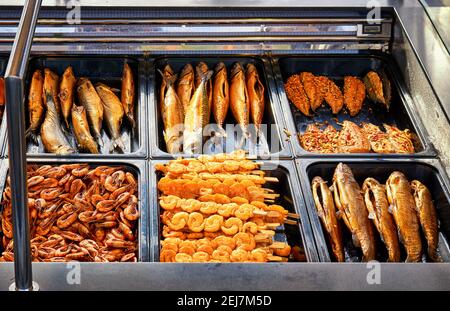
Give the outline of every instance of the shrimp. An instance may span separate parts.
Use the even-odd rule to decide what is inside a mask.
[[[188,221],[189,217],[189,214],[185,212],[177,212],[172,218],[172,219],[167,222],[168,227],[173,230],[177,231],[183,229],[186,225]]]
[[[175,259],[174,257],[176,263],[177,262],[192,262],[193,260],[192,256],[187,254],[182,253],[178,253],[177,255],[176,253]]]
[[[249,204],[243,204],[237,208],[234,214],[235,216],[244,221],[246,221],[253,216],[253,214],[254,206]]]
[[[201,203],[197,200],[193,199],[188,199],[181,202],[180,207],[183,211],[191,213],[194,212],[199,211],[201,207]]]
[[[189,229],[193,232],[200,232],[204,230],[205,224],[204,218],[202,214],[197,212],[196,212],[189,214],[188,222],[187,222]]]
[[[174,262],[176,261],[175,258],[177,254],[174,250],[170,249],[165,250],[161,251],[160,256],[160,261],[163,262]]]
[[[229,217],[233,215],[234,215],[235,211],[239,206],[235,203],[227,203],[219,206],[217,212],[218,214],[224,217]]]
[[[258,230],[258,227],[256,223],[250,221],[245,223],[242,228],[242,232],[248,232],[254,235],[257,234]]]
[[[205,223],[204,231],[209,232],[215,232],[219,230],[220,230],[223,223],[223,217],[219,215],[213,215],[206,218]]]
[[[233,235],[240,231],[241,231],[242,227],[243,227],[243,223],[241,219],[234,217],[230,217],[232,218],[228,218],[221,227],[222,231],[226,234],[229,235]]]
[[[221,250],[214,250],[213,255],[212,253],[212,258],[221,262],[230,262],[230,254],[228,252]]]
[[[233,262],[244,262],[249,261],[250,258],[251,260],[251,256],[248,251],[247,251],[243,249],[239,248],[234,250],[233,250],[230,257],[232,263]]]
[[[233,238],[235,241],[236,245],[238,248],[240,247],[245,250],[250,251],[251,251],[256,247],[256,243],[252,235],[247,233],[241,232],[239,233],[237,233]]]
[[[213,214],[217,213],[218,208],[218,204],[217,204],[214,202],[203,202],[200,208],[200,212],[204,213],[205,214]]]
[[[214,244],[215,242],[217,246],[223,245],[227,246],[232,249],[235,249],[236,245],[235,241],[233,238],[222,235],[220,236],[219,236],[214,239]]]
[[[161,198],[159,202],[162,209],[163,208],[165,210],[172,210],[177,207],[177,205],[180,199],[179,197],[173,195],[169,195]]]
[[[192,256],[192,260],[195,262],[208,262],[210,258],[210,254],[206,252],[202,251],[196,251]]]

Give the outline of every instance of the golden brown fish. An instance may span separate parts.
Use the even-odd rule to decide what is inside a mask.
[[[47,93],[47,99],[46,103],[47,109],[45,119],[41,127],[40,133],[42,141],[44,147],[46,152],[62,155],[74,153],[75,151],[70,145],[65,135],[64,135],[59,117],[56,111],[55,105],[53,101],[54,96],[50,93]]]
[[[61,105],[62,114],[66,124],[68,130],[69,128],[69,120],[71,109],[73,105],[74,95],[74,88],[76,83],[76,79],[74,75],[73,70],[71,66],[66,68],[63,74],[61,81],[59,93],[59,98]]]
[[[132,129],[135,129],[136,123],[134,117],[135,90],[135,86],[134,82],[133,73],[131,69],[127,63],[124,63],[121,90],[121,101],[123,108],[125,114],[130,124]]]
[[[161,106],[161,113],[164,125],[164,131],[163,133],[168,153],[175,154],[180,152],[182,142],[183,124],[184,123],[182,110],[183,112],[182,104],[180,101],[174,88],[174,84],[177,79],[176,75],[168,77],[161,71],[159,71],[165,83],[166,87],[165,97]]]
[[[344,76],[344,103],[347,108],[349,112],[350,116],[356,116],[360,111],[364,102],[366,95],[364,83],[360,79],[356,77],[350,76]]]
[[[72,108],[71,115],[74,133],[80,149],[88,151],[93,154],[97,154],[99,153],[97,145],[94,139],[91,135],[89,130],[89,126],[86,113],[86,109],[82,106],[78,106],[74,104]]]
[[[180,101],[182,105],[182,110],[183,118],[184,120],[184,115],[187,108],[195,90],[194,83],[194,72],[193,68],[191,64],[186,64],[183,68],[177,83],[176,92]]]
[[[336,214],[336,209],[333,198],[332,194],[326,183],[322,178],[317,176],[313,179],[312,184],[312,189],[314,200],[318,215],[321,220],[323,225],[328,233],[330,240],[333,253],[335,257],[338,262],[342,262],[345,260],[344,255],[344,250],[342,238],[342,233]]]
[[[344,104],[344,100],[342,92],[339,88],[333,81],[328,78],[324,76],[318,76],[315,80],[322,94],[322,95],[326,102],[331,108],[333,114],[339,113],[342,109]]]
[[[293,103],[295,107],[301,111],[305,115],[310,117],[310,112],[311,104],[309,99],[304,88],[300,75],[291,75],[287,80],[284,86],[285,88],[286,95],[291,102]]]
[[[415,205],[416,209],[423,232],[427,241],[427,246],[428,256],[434,261],[439,261],[437,253],[439,235],[438,237],[438,222],[435,208],[433,202],[431,194],[427,187],[417,180],[413,180],[411,183],[411,186],[414,192]]]
[[[203,62],[199,62],[197,65],[196,69],[195,82],[195,88],[198,88],[202,80],[202,77],[207,74],[209,70],[207,64]],[[212,106],[212,83],[211,79],[206,82],[207,97],[208,99],[209,109],[211,112]],[[198,74],[201,72],[203,75]]]
[[[367,137],[363,131],[355,123],[346,120],[344,122],[338,138],[338,152],[343,153],[366,153],[370,152],[370,144]]]
[[[373,102],[383,104],[389,110],[391,99],[391,85],[389,80],[385,74],[383,73],[378,74],[378,73],[374,71],[369,71],[364,78],[364,82],[368,96]]]
[[[395,153],[410,154],[414,153],[415,149],[414,150],[414,145],[412,141],[412,136],[411,132],[407,129],[403,131],[399,129],[394,126],[390,126],[386,124],[382,124],[386,130],[387,135],[390,142]]]
[[[245,140],[249,136],[248,131],[249,120],[250,112],[250,103],[245,80],[245,76],[244,71],[240,63],[235,63],[232,68],[231,75],[230,98],[231,111],[232,111],[234,117],[238,123],[242,130],[243,134],[240,146],[242,146]]]
[[[342,163],[339,163],[335,170],[333,178],[333,187],[335,203],[346,225],[352,234],[353,242],[356,247],[360,247],[363,253],[363,261],[375,260],[376,253],[374,233],[363,198],[361,189],[356,181],[350,168],[346,165]]]
[[[364,181],[363,186],[364,196],[367,209],[369,213],[369,217],[373,220],[374,224],[380,235],[388,251],[388,262],[400,262],[400,250],[397,233],[397,229],[393,218],[389,211],[389,205],[386,194],[385,187],[373,178],[368,178]]]
[[[32,140],[37,144],[37,134],[43,121],[45,117],[45,106],[43,100],[43,83],[44,79],[41,70],[36,70],[33,74],[32,78],[29,92],[28,101],[29,119],[30,125],[26,132],[26,137],[31,136]]]
[[[207,84],[213,73],[213,71],[209,71],[205,73],[198,67],[196,67],[197,73],[201,78],[201,82],[194,93],[193,97],[192,97],[185,115],[184,130],[184,138],[183,151],[188,154],[197,153],[201,153],[202,149],[203,135],[203,127],[208,124],[210,117],[207,88]]]
[[[362,125],[362,130],[366,136],[369,141],[372,150],[377,153],[395,153],[396,151],[393,146],[390,140],[388,135],[382,131],[379,127],[370,123],[366,123]]]
[[[46,67],[44,71],[43,93],[42,94],[43,98],[43,102],[46,103],[47,99],[46,98],[46,94],[49,93],[52,95],[56,110],[59,117],[61,117],[61,109],[58,96],[59,90],[59,79],[58,75]]]
[[[229,85],[227,75],[227,69],[224,63],[221,62],[216,66],[215,71],[213,86],[213,101],[212,110],[214,118],[219,128],[219,132],[215,134],[218,136],[226,136],[225,128],[224,130],[223,125],[228,112],[230,99],[229,96]]]
[[[89,79],[85,78],[79,78],[77,85],[77,93],[79,102],[85,107],[87,114],[88,119],[93,135],[97,142],[102,148],[103,142],[101,136],[101,132],[103,117],[104,110],[102,101]]]
[[[323,101],[323,96],[322,92],[318,89],[318,84],[316,80],[316,77],[310,72],[301,72],[300,77],[302,84],[310,103],[311,108],[314,112],[318,107],[320,107]]]
[[[394,217],[399,233],[400,241],[405,247],[407,254],[406,262],[421,262],[422,250],[419,222],[415,209],[415,203],[410,184],[406,178],[401,172],[395,171],[389,177],[386,183],[386,188],[388,200],[392,208]]]
[[[159,97],[159,101],[158,103],[161,109],[162,104],[164,100],[167,88],[166,80],[162,79],[160,87]],[[174,74],[174,72],[169,64],[166,64],[162,71],[164,76],[164,77],[169,78],[173,76]]]
[[[258,72],[256,68],[252,63],[248,63],[246,69],[246,77],[247,89],[250,105],[250,115],[258,133],[260,132],[260,128],[262,121],[264,113],[265,105],[264,91],[264,87],[259,77]]]
[[[123,142],[121,138],[121,133],[120,133],[124,112],[123,107],[121,102],[114,92],[111,89],[111,88],[101,83],[97,83],[95,88],[103,104],[104,110],[104,117],[110,133],[112,137],[110,151],[111,153],[115,148],[119,148],[121,151],[125,151],[125,147]]]

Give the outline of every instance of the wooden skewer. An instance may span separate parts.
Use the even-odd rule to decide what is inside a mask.
[[[269,199],[265,199],[265,202],[270,203],[275,203],[275,200]]]
[[[274,177],[264,177],[264,179],[268,182],[279,182],[278,178]]]
[[[297,221],[292,220],[288,219],[287,219],[283,221],[285,222],[283,223],[290,225],[296,225],[298,224]]]
[[[270,229],[274,230],[280,226],[280,223],[266,223],[266,225],[261,227],[264,227],[266,229]]]
[[[258,231],[262,234],[264,234],[268,236],[272,237],[276,234],[275,233],[273,230],[261,229]]]
[[[291,218],[298,219],[300,219],[300,215],[299,215],[295,213],[288,213],[287,216]]]
[[[268,261],[277,262],[287,262],[288,260],[288,258],[277,256],[269,255],[267,258]]]
[[[280,196],[278,195],[280,194],[264,194],[264,198],[270,199],[274,199]]]
[[[275,242],[270,245],[269,246],[270,249],[282,249],[287,248],[285,247],[289,245],[283,242]]]
[[[274,193],[275,191],[272,189],[266,188],[262,188],[263,190],[270,193]]]

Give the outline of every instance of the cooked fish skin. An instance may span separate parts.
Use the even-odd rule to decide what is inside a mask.
[[[370,152],[370,144],[368,139],[361,129],[354,123],[350,121],[346,120],[344,122],[338,138],[338,152],[343,153],[366,153]]]
[[[344,76],[344,103],[349,113],[352,117],[356,115],[361,111],[366,95],[365,87],[363,82],[359,78],[352,76]]]
[[[30,136],[36,145],[38,143],[37,139],[37,135],[39,131],[41,125],[44,120],[45,116],[45,104],[44,106],[42,91],[43,93],[43,83],[44,79],[41,70],[35,70],[32,76],[32,78],[28,97],[28,101],[29,119],[30,125],[26,132],[26,137]]]
[[[300,143],[303,149],[310,152],[319,153],[336,153],[337,151],[338,139],[339,133],[333,126],[329,125],[323,130],[321,130],[314,124],[309,124],[306,130],[300,137]]]
[[[74,88],[76,84],[76,79],[74,75],[73,70],[71,66],[67,67],[62,76],[59,91],[59,98],[61,106],[62,114],[66,124],[67,129],[69,129],[69,120],[71,109],[73,105],[74,95]]]
[[[83,77],[78,80],[77,85],[77,93],[79,102],[85,107],[90,127],[92,131],[93,136],[101,147],[103,146],[103,142],[101,136],[101,131],[104,112],[103,102],[89,79]]]
[[[166,92],[167,86],[166,81],[163,79],[162,79],[160,87],[159,97],[159,101],[158,103],[160,107],[160,111],[164,100]],[[169,64],[166,64],[162,70],[164,77],[169,78],[175,75],[174,71],[173,70]]]
[[[406,262],[420,262],[422,255],[422,247],[420,234],[419,221],[415,209],[416,207],[410,184],[404,174],[398,171],[394,171],[389,177],[386,183],[386,189],[388,200],[392,208],[395,222],[398,228],[400,241],[405,247],[407,254]]]
[[[379,73],[379,75],[381,79],[383,87],[383,91],[385,103],[387,110],[389,110],[391,104],[392,98],[392,90],[391,83],[385,71],[383,70],[382,69]]]
[[[317,212],[329,236],[334,256],[338,262],[345,262],[344,249],[342,237],[342,232],[336,214],[336,208],[334,202],[332,193],[324,180],[321,177],[317,176],[312,179],[312,188],[313,196]]]
[[[382,81],[378,73],[374,71],[369,71],[366,75],[363,80],[366,88],[367,94],[369,97],[373,102],[382,104],[389,108],[386,103],[385,94],[384,95],[383,85]]]
[[[411,187],[414,192],[414,196],[416,211],[423,231],[427,242],[427,250],[429,258],[435,261],[440,261],[437,254],[438,242],[439,237],[438,234],[438,221],[435,206],[434,206],[431,194],[428,188],[418,180],[413,180],[411,183]]]
[[[177,79],[177,75],[167,77],[161,70],[160,73],[166,85],[165,97],[161,106],[161,114],[163,119],[164,129],[164,133],[163,133],[168,153],[172,154],[176,154],[180,152],[181,148],[184,118],[182,104],[175,90],[174,85]]]
[[[393,149],[395,150],[395,153],[407,154],[411,154],[415,152],[414,145],[412,141],[412,136],[411,132],[407,129],[403,131],[399,129],[394,126],[386,125],[388,124],[383,124]]]
[[[213,71],[209,71],[205,73],[198,67],[196,67],[197,73],[201,78],[201,82],[195,91],[188,106],[188,109],[185,115],[183,138],[183,151],[188,154],[200,153],[202,149],[203,135],[203,127],[207,125],[210,118],[210,114],[208,98],[207,84],[213,73]]]
[[[190,100],[195,90],[194,81],[194,70],[191,64],[186,64],[183,68],[177,82],[176,91],[178,97],[181,103],[183,108],[182,113],[184,118],[185,111],[187,111]]]
[[[223,127],[229,108],[230,101],[228,77],[227,76],[227,69],[224,63],[222,61],[216,66],[213,80],[213,99],[212,112],[215,120],[219,128],[219,133],[215,134],[218,136],[226,136],[225,130]]]
[[[198,88],[202,80],[202,76],[203,76],[208,73],[209,69],[207,64],[203,62],[199,62],[196,67],[195,76],[195,88]],[[209,107],[209,111],[211,111],[212,107],[212,98],[213,96],[212,81],[210,78],[206,83],[207,96],[208,100]],[[202,74],[204,75],[200,75],[200,71]]]
[[[111,152],[118,147],[121,151],[125,151],[125,147],[123,142],[121,138],[121,134],[120,132],[123,119],[124,113],[123,107],[121,102],[114,92],[108,86],[101,83],[97,83],[95,87],[97,93],[101,99],[104,109],[104,117],[110,133],[112,137],[110,151]]]
[[[45,68],[44,71],[44,75],[43,90],[42,94],[43,98],[43,103],[47,103],[46,94],[49,93],[53,96],[53,100],[58,116],[61,117],[61,109],[59,100],[58,96],[59,90],[59,76],[51,70],[49,68]]]
[[[53,101],[54,96],[50,93],[47,93],[47,99],[46,103],[47,109],[45,118],[40,130],[41,139],[46,152],[53,153],[60,155],[72,154],[76,151],[71,147],[67,139],[62,130],[60,121],[59,116],[56,111],[55,105]]]
[[[388,134],[384,133],[379,127],[373,124],[369,123],[364,123],[362,126],[362,130],[368,139],[372,150],[377,153],[381,153],[385,154],[390,153],[395,153],[396,151],[393,146],[389,138]]]
[[[316,82],[319,87],[320,91],[321,91],[326,103],[331,107],[333,114],[338,114],[342,109],[344,104],[344,100],[342,92],[339,88],[333,81],[328,78],[324,76],[316,76]]]
[[[89,130],[89,126],[87,118],[86,109],[82,106],[78,106],[74,104],[71,112],[71,116],[75,137],[80,148],[80,149],[88,151],[93,154],[98,154],[99,152],[98,147],[94,139],[91,135]]]
[[[310,106],[313,111],[320,107],[323,101],[323,97],[322,93],[318,88],[318,84],[316,80],[316,77],[310,72],[301,72],[300,75],[301,82],[305,91],[306,94],[309,100]]]
[[[298,109],[306,116],[311,116],[310,112],[311,104],[301,81],[300,75],[291,75],[287,80],[285,84],[285,91],[288,98],[294,105]]]
[[[122,79],[121,88],[121,101],[123,108],[125,114],[133,130],[136,126],[136,123],[134,117],[135,92],[135,87],[133,73],[128,63],[124,63]]]
[[[373,219],[373,222],[381,237],[388,251],[388,262],[400,262],[400,248],[398,240],[397,229],[393,218],[389,211],[389,205],[384,185],[380,184],[376,179],[369,177],[364,181],[362,189],[364,193],[364,197],[367,209],[369,213],[369,217]]]
[[[259,133],[264,114],[265,106],[265,99],[264,95],[265,89],[263,84],[260,79],[257,69],[254,64],[248,63],[246,67],[246,83],[250,106],[250,114],[254,125],[258,133]]]
[[[240,63],[237,62],[233,65],[231,73],[230,100],[230,104],[233,115],[243,132],[243,139],[240,144],[242,145],[243,140],[249,136],[248,131],[249,120],[250,114],[250,104],[246,84],[244,71]]]
[[[333,187],[335,203],[346,225],[351,232],[353,237],[353,242],[357,247],[361,247],[363,254],[363,261],[375,260],[376,254],[376,247],[373,229],[367,211],[361,189],[356,181],[350,168],[350,167],[342,163],[339,163],[335,170],[333,178]]]

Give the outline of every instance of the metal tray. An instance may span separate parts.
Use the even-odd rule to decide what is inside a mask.
[[[384,160],[374,159],[358,159],[338,158],[324,160],[314,159],[296,160],[297,165],[302,183],[302,188],[314,233],[319,254],[321,261],[331,261],[333,257],[330,253],[331,249],[325,238],[326,234],[323,230],[320,220],[317,215],[311,189],[311,185],[312,179],[316,176],[320,176],[325,180],[331,183],[334,171],[338,163],[341,162],[348,164],[351,168],[356,179],[360,186],[367,177],[372,177],[377,179],[380,183],[384,183],[392,172],[396,170],[401,171],[407,176],[408,180],[417,179],[423,182],[431,192],[437,212],[440,224],[439,235],[439,249],[438,251],[445,262],[450,262],[450,203],[449,180],[444,170],[437,159],[400,160],[388,159]],[[351,236],[343,224],[344,239],[344,243],[346,255],[346,261],[360,261],[362,256],[360,250],[353,247],[351,240]],[[377,260],[385,261],[387,257],[385,248],[377,233]],[[402,261],[406,258],[402,250]],[[425,245],[425,240],[421,243]],[[351,253],[351,258],[347,255]]]
[[[315,262],[319,261],[312,231],[308,217],[307,211],[302,197],[300,194],[300,185],[298,181],[294,161],[283,160],[281,161],[265,161],[261,168],[269,176],[279,178],[279,183],[271,183],[270,188],[281,194],[280,198],[276,202],[290,211],[299,214],[300,218],[298,226],[285,225],[285,231],[287,239],[291,245],[303,245],[308,262]],[[150,241],[150,261],[159,261],[160,245],[161,234],[160,219],[159,192],[157,188],[157,184],[162,175],[154,170],[155,164],[163,164],[169,162],[166,160],[152,160],[150,163],[150,173],[149,171],[150,182],[155,186],[151,187],[149,203],[151,204],[150,221],[151,234]]]
[[[120,89],[123,65],[126,61],[130,66],[134,75],[136,99],[135,106],[135,110],[136,128],[133,135],[129,124],[125,117],[124,118],[121,130],[121,137],[126,148],[125,152],[120,154],[117,150],[110,154],[109,151],[110,142],[109,133],[105,122],[103,122],[102,137],[104,144],[100,154],[78,153],[63,156],[61,157],[74,158],[84,157],[87,158],[126,158],[131,156],[142,158],[147,158],[148,154],[147,147],[148,135],[146,114],[147,108],[146,100],[145,65],[143,58],[97,56],[84,56],[55,56],[47,57],[39,56],[30,58],[25,87],[25,98],[28,98],[29,87],[34,70],[39,69],[49,68],[61,77],[65,69],[70,65],[73,67],[74,74],[77,79],[80,77],[88,77],[93,83],[98,82],[103,82],[109,86]],[[27,152],[28,156],[32,156],[50,158],[60,156],[50,153],[45,153],[40,137],[38,136],[39,146],[27,139]],[[71,133],[68,137],[70,143],[73,147],[77,145],[74,135]],[[28,108],[26,105],[26,114],[28,114]],[[26,128],[30,124],[27,121]]]
[[[361,157],[368,158],[379,157],[392,158],[418,156],[435,156],[436,152],[427,138],[427,133],[421,121],[417,116],[412,98],[408,93],[403,81],[393,60],[383,56],[369,55],[357,55],[353,56],[345,55],[338,55],[334,56],[301,56],[276,58],[272,59],[274,74],[281,104],[285,114],[288,128],[292,135],[291,139],[295,156],[346,157]],[[332,115],[331,110],[325,103],[320,107],[312,117],[306,117],[288,100],[284,88],[284,84],[291,75],[304,71],[308,71],[314,74],[328,76],[342,89],[344,75],[351,75],[361,77],[371,70],[384,70],[391,82],[392,88],[392,104],[388,113],[381,105],[375,104],[366,99],[361,112],[354,117],[350,117],[344,108],[337,116]],[[363,122],[370,122],[380,126],[384,123],[396,126],[402,129],[408,129],[417,134],[420,142],[420,147],[415,154],[379,154],[375,153],[351,154],[321,154],[308,152],[301,147],[297,133],[304,133],[308,125],[317,122],[321,123],[327,122],[339,130],[340,126],[336,123],[345,121],[349,120],[359,124]]]
[[[106,159],[102,160],[98,159],[89,159],[85,158],[71,159],[52,158],[46,159],[33,157],[28,159],[27,163],[32,164],[37,164],[46,165],[50,164],[54,165],[58,165],[70,163],[87,163],[92,167],[103,165],[114,166],[124,166],[132,172],[136,174],[139,185],[138,187],[139,195],[139,206],[140,216],[138,226],[138,262],[149,262],[149,243],[148,239],[149,233],[148,214],[149,210],[148,199],[148,189],[152,186],[149,184],[146,166],[146,162],[143,160],[130,160],[124,159],[116,160]],[[0,197],[2,198],[8,172],[9,164],[7,159],[3,159],[0,168]]]
[[[6,152],[5,150],[6,130],[6,114],[4,110],[3,115],[0,119],[0,156],[3,157]],[[0,77],[4,77],[8,61],[8,56],[6,55],[0,55]]]
[[[264,58],[255,57],[217,56],[208,55],[200,57],[199,56],[191,57],[163,57],[150,60],[150,65],[148,93],[150,108],[150,133],[155,133],[155,135],[150,135],[151,143],[150,149],[152,158],[171,158],[175,156],[167,153],[166,145],[163,136],[163,124],[158,102],[159,90],[162,79],[157,69],[162,69],[164,65],[169,64],[176,73],[179,73],[185,64],[190,63],[195,67],[198,62],[204,61],[212,71],[218,62],[224,62],[227,67],[229,78],[232,64],[236,62],[241,62],[242,66],[248,63],[253,63],[256,67],[265,89],[266,105],[262,124],[267,126],[266,138],[267,144],[260,144],[266,148],[258,149],[257,156],[262,159],[266,159],[281,158],[281,159],[292,158],[292,154],[290,144],[286,141],[286,137],[283,131],[285,127],[281,109],[277,104],[275,88],[268,83],[269,77],[272,73],[269,61]],[[230,152],[234,150],[236,140],[230,133],[221,149],[225,150],[214,150],[210,145],[206,153],[210,153]],[[230,109],[224,124],[237,124]],[[256,144],[252,143],[245,147],[254,148]],[[211,114],[211,123],[216,124],[213,117]],[[266,152],[259,152],[264,149]]]

